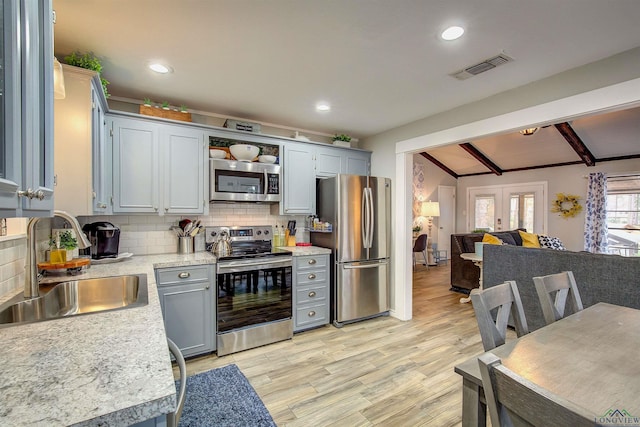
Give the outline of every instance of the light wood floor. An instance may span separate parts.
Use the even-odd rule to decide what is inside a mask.
[[[290,340],[222,357],[208,356],[188,361],[188,375],[234,363],[240,368],[262,399],[278,426],[457,426],[461,420],[461,377],[454,373],[453,366],[483,351],[472,306],[459,303],[460,294],[449,291],[449,267],[443,265],[427,269],[419,265],[414,273],[413,302],[413,319],[405,323],[389,316],[348,325],[340,329],[330,326],[297,334]]]

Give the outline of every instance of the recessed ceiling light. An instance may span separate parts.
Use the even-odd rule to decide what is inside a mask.
[[[331,110],[331,106],[327,103],[320,103],[316,104],[316,111],[321,112],[327,112]]]
[[[149,65],[150,69],[158,73],[164,74],[168,73],[172,71],[170,67],[164,65],[159,63],[153,63]]]
[[[462,27],[456,26],[451,26],[443,31],[441,35],[442,39],[447,40],[447,41],[454,40],[460,37],[464,34],[464,30]]]

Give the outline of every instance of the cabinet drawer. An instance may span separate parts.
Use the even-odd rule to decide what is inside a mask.
[[[296,329],[326,324],[328,323],[328,309],[326,304],[322,303],[320,304],[306,305],[303,307],[296,308]]]
[[[298,271],[296,274],[296,285],[308,285],[317,283],[320,284],[327,284],[327,277],[326,270],[309,270],[305,271]]]
[[[320,255],[318,256],[312,256],[294,257],[295,262],[297,270],[313,268],[312,269],[322,268],[326,267],[328,259],[328,255]]]
[[[158,286],[164,286],[196,282],[205,280],[206,281],[210,279],[209,274],[209,265],[204,265],[200,266],[176,267],[156,269],[157,282]]]
[[[298,305],[317,302],[322,301],[326,301],[328,289],[326,285],[325,286],[311,287],[306,287],[302,289],[296,289],[296,302]]]

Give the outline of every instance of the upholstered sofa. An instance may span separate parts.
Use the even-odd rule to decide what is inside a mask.
[[[482,241],[484,233],[468,233],[466,234],[451,234],[451,290],[468,294],[471,289],[479,287],[479,268],[471,261],[460,258],[461,253],[475,252],[475,243]],[[517,230],[513,231],[508,231],[491,233],[505,242],[505,243],[518,246],[522,246],[522,240]]]
[[[483,287],[487,288],[511,280],[516,280],[530,332],[545,325],[544,319],[532,278],[564,271],[572,271],[575,277],[580,295],[585,308],[599,302],[603,302],[640,309],[640,258],[611,255],[521,247],[505,245],[485,245],[483,249]],[[571,313],[571,304],[567,308],[567,314]]]

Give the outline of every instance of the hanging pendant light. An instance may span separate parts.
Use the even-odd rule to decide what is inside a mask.
[[[53,73],[54,73],[53,77],[54,83],[54,99],[64,99],[66,96],[64,77],[62,66],[54,55],[53,68]]]

